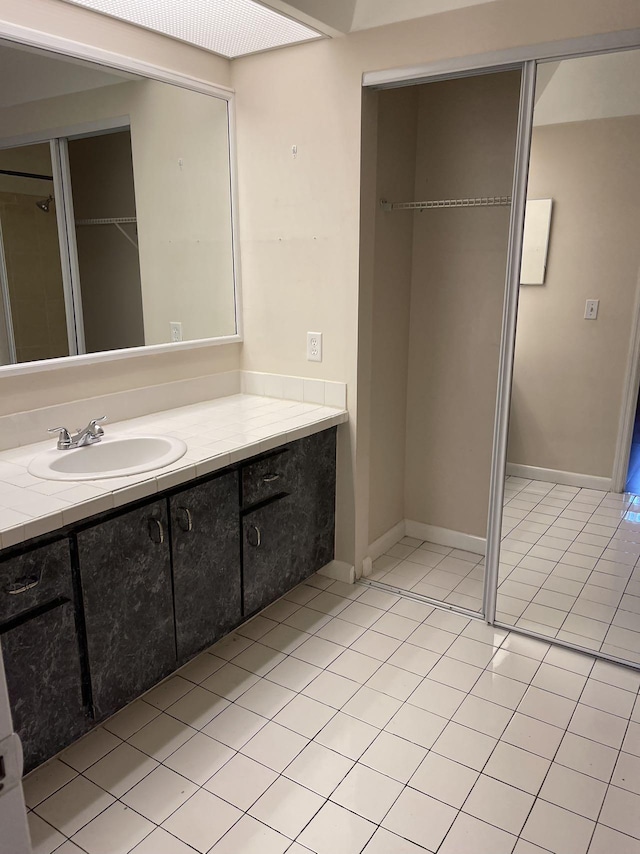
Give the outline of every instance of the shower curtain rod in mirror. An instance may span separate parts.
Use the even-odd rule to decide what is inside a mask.
[[[0,169],[0,174],[5,175],[16,177],[30,178],[35,179],[53,181],[53,176],[41,174],[10,170]]]

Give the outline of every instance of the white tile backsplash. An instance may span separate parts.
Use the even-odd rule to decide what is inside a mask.
[[[340,409],[346,409],[347,391],[346,383],[291,376],[285,375],[242,371],[242,389],[244,393],[260,395],[288,400],[308,402]]]

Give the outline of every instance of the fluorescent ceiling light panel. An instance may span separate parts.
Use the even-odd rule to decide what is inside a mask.
[[[231,58],[322,37],[318,32],[252,0],[66,0],[66,1],[166,35],[227,57]]]

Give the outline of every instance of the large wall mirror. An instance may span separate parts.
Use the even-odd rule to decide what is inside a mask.
[[[637,329],[640,261],[640,50],[634,50],[538,64],[528,186],[528,210],[536,213],[525,232],[523,275],[519,293],[502,543],[497,602],[498,622],[635,663],[640,663],[640,485],[635,475],[639,466],[640,418],[628,433],[631,450],[627,491],[615,492],[614,463],[624,412],[635,408],[639,387],[630,387],[628,367]]]
[[[88,353],[235,336],[238,328],[228,99],[0,41],[0,75],[5,82],[0,97],[0,366]]]

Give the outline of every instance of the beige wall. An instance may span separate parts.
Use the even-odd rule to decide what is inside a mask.
[[[631,325],[640,269],[640,243],[637,236],[640,219],[640,116],[534,127],[529,188],[530,198],[553,198],[554,204],[545,285],[521,287],[520,292],[508,460],[513,463],[611,478],[620,415]],[[585,301],[590,298],[601,299],[597,321],[583,320]]]
[[[405,518],[405,459],[407,416],[407,393],[413,236],[413,215],[408,212],[387,213],[377,203],[374,250],[374,260],[371,370],[372,374],[370,416],[371,421],[369,518],[370,540],[374,540]],[[416,87],[375,93],[378,101],[377,147],[376,199],[408,200],[413,198],[415,189],[418,91]]]

